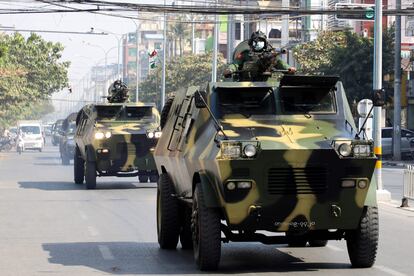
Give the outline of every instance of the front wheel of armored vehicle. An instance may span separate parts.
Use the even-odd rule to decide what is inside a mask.
[[[93,161],[86,160],[85,163],[85,178],[86,188],[89,189],[95,189],[96,187],[96,163]]]
[[[327,245],[328,241],[329,240],[309,240],[309,246],[312,247],[325,247]]]
[[[361,268],[365,268],[372,267],[375,261],[377,252],[379,231],[378,216],[378,211],[377,207],[365,207],[363,214],[360,221],[358,229],[347,232],[346,235],[348,253],[351,263],[353,267]]]
[[[76,147],[74,158],[74,182],[77,184],[82,184],[84,180],[85,174],[85,161],[81,158],[79,149]]]
[[[200,270],[216,270],[219,264],[221,255],[221,243],[220,214],[216,209],[206,207],[205,196],[201,185],[197,185],[194,192],[193,201],[191,223],[192,235],[195,261]]]
[[[180,229],[179,216],[179,203],[177,199],[173,197],[174,191],[173,185],[167,173],[162,173],[158,181],[157,196],[157,225],[158,241],[160,248],[165,249],[174,249],[177,247]]]

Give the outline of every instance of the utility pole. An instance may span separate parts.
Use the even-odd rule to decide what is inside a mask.
[[[213,53],[212,72],[212,82],[216,82],[217,80],[217,64],[218,40],[219,34],[218,36],[219,31],[219,27],[218,16],[216,13],[214,16],[215,21],[214,26],[213,46]],[[218,0],[216,0],[215,7],[217,11],[217,6]]]
[[[374,37],[374,64],[373,73],[374,71],[373,79],[374,101],[373,126],[374,146],[374,152],[378,158],[375,168],[374,175],[374,179],[377,185],[377,198],[380,200],[390,200],[390,192],[383,190],[382,179],[382,151],[381,134],[381,130],[382,106],[375,106],[375,101],[377,93],[381,94],[382,90],[382,32],[383,34],[382,25],[382,19],[383,11],[382,7],[383,1],[381,0],[376,0],[375,5]]]
[[[393,159],[398,161],[401,160],[401,16],[396,14],[395,21],[395,42],[394,71],[394,109],[393,132]],[[396,9],[401,9],[401,0],[396,0]]]
[[[232,54],[234,47],[234,23],[233,21],[234,15],[230,14],[228,15],[227,30],[227,62],[228,64],[232,63]]]
[[[139,31],[138,24],[136,24],[136,98],[136,102],[140,101],[139,100],[139,73],[140,69],[139,62]]]
[[[161,98],[160,109],[162,110],[163,107],[165,102],[166,82],[166,58],[167,30],[167,20],[165,10],[164,12],[164,16],[163,37],[163,48],[162,67],[162,75],[161,94]],[[164,0],[164,8],[166,5],[166,0]]]
[[[282,15],[282,23],[281,42],[281,48],[286,47],[289,43],[289,15]],[[289,9],[290,1],[288,0],[282,0],[282,8],[285,9]],[[287,56],[289,55],[282,55],[282,59],[286,62],[287,62]]]

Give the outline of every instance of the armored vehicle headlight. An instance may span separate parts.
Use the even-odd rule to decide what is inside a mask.
[[[241,154],[241,145],[237,143],[237,144],[226,143],[222,143],[221,145],[221,149],[222,157],[225,158],[240,158]]]
[[[356,181],[353,179],[346,179],[342,180],[341,186],[344,188],[351,188],[355,187]]]
[[[159,131],[155,131],[157,132],[154,132],[154,137],[156,138],[160,138],[162,134],[163,133]]]
[[[226,185],[227,189],[230,190],[234,190],[236,188],[236,184],[233,182],[228,182]]]
[[[147,132],[147,137],[151,139],[154,138],[155,134],[154,136],[154,132]]]
[[[350,156],[352,152],[352,149],[350,145],[346,143],[344,143],[339,146],[338,151],[341,156],[346,157]]]
[[[245,156],[248,157],[254,157],[256,155],[257,151],[256,146],[255,146],[252,144],[248,144],[244,147],[243,151]]]
[[[252,182],[248,181],[239,181],[241,182],[237,182],[237,188],[240,189],[250,189],[252,186]]]
[[[105,135],[103,132],[96,132],[95,135],[95,139],[101,140],[102,139],[106,136]]]
[[[107,131],[105,134],[105,138],[107,138],[107,139],[111,137],[112,136],[111,132]]]
[[[371,156],[371,147],[370,145],[358,144],[356,145],[354,145],[353,150],[354,156],[357,157],[367,157]]]

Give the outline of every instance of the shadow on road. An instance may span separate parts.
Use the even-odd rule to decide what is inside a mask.
[[[51,191],[50,190],[56,191],[61,190],[84,190],[86,189],[84,185],[78,185],[73,182],[59,181],[19,181],[20,188],[29,189],[35,189]],[[110,182],[98,183],[96,189],[97,190],[114,190],[119,189],[117,190],[128,189],[152,189],[156,188],[156,183],[140,183],[135,185],[132,183],[123,182],[119,183]]]
[[[173,274],[177,275],[188,274],[202,274],[195,266],[192,251],[182,250],[161,250],[157,243],[115,242],[88,242],[84,243],[50,243],[41,245],[46,252],[50,255],[49,262],[66,266],[84,266],[115,274]],[[288,272],[299,271],[304,272],[317,271],[321,269],[351,268],[348,263],[308,263],[278,249],[274,246],[266,246],[259,244],[228,244],[223,246],[221,262],[218,273],[227,274],[261,272]]]
[[[29,189],[50,190],[80,190],[84,189],[84,186],[75,184],[73,182],[57,181],[21,181],[17,183],[20,185],[20,188]]]

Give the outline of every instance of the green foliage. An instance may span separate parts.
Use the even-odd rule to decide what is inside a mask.
[[[199,86],[204,87],[211,80],[212,60],[212,53],[210,53],[195,55],[192,54],[177,58],[167,62],[166,69],[166,94],[170,94],[175,92],[180,89],[185,89],[191,86]],[[150,74],[146,80],[140,84],[140,101],[147,102],[155,102],[158,107],[160,102],[161,72],[161,65],[154,69]],[[225,66],[224,59],[221,54],[218,59],[218,76],[222,76]]]
[[[340,76],[346,90],[348,99],[351,103],[356,102],[364,98],[371,98],[373,89],[372,87],[374,42],[373,39],[363,37],[350,31],[334,32],[321,32],[316,40],[305,44],[300,45],[294,49],[294,55],[300,66],[300,72],[312,74],[336,75]],[[393,43],[394,39],[393,34],[393,28],[384,32],[383,39],[383,75],[393,72],[393,54],[394,56]]]
[[[68,85],[67,70],[69,66],[69,62],[60,62],[63,46],[59,43],[55,43],[46,41],[36,34],[31,34],[26,40],[19,32],[12,35],[0,35],[0,126],[6,126],[15,123],[16,120],[23,119],[37,119],[50,109],[50,105],[45,100],[49,99],[51,94],[60,90]]]

